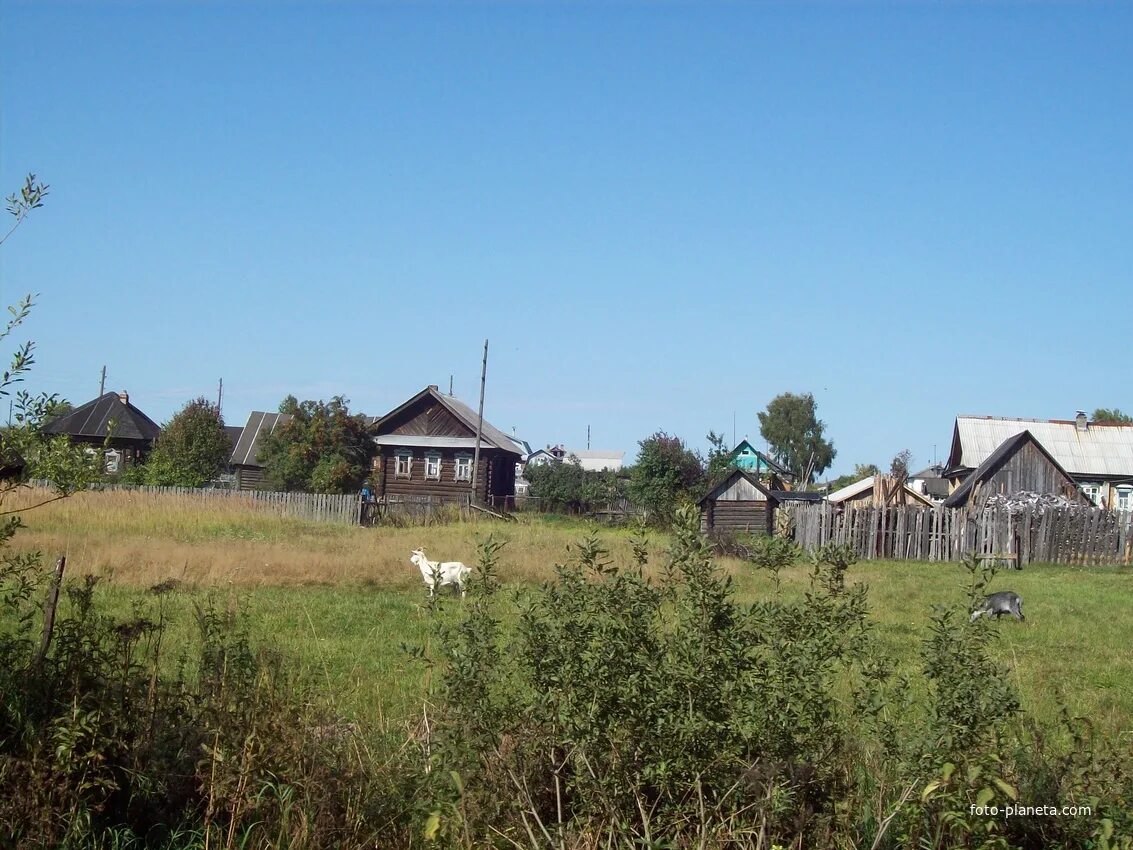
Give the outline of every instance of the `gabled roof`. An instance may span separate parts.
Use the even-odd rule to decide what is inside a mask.
[[[1088,423],[1086,429],[1080,429],[1074,420],[1048,420],[974,416],[958,416],[955,422],[952,448],[946,467],[951,473],[977,468],[1006,440],[1028,430],[1051,456],[1073,477],[1084,478],[1093,475],[1101,477],[1133,477],[1133,426],[1107,423]]]
[[[730,464],[745,447],[773,472],[781,478],[787,478],[794,479],[796,475],[757,449],[745,438],[737,444],[728,456],[727,460]]]
[[[762,484],[757,477],[743,469],[733,468],[731,472],[704,497],[698,503],[703,506],[705,502],[716,500],[720,495],[728,490],[738,479],[742,478],[766,496],[769,501],[778,501],[776,495]]]
[[[123,401],[116,392],[108,392],[45,424],[43,433],[98,440],[104,440],[107,436],[110,421],[115,423],[112,439],[152,442],[160,434],[160,427],[133,404]]]
[[[791,501],[809,503],[819,503],[825,500],[824,493],[817,491],[785,490],[771,490],[771,494],[778,502]]]
[[[375,422],[374,429],[379,435],[383,426],[390,420],[402,412],[426,398],[431,398],[446,409],[471,431],[474,441],[479,416],[477,412],[453,396],[446,396],[430,385]],[[522,456],[522,449],[513,439],[484,419],[481,431],[481,445],[485,447],[493,447],[512,454]]]
[[[1071,476],[1056,459],[1029,430],[1025,430],[1006,439],[991,453],[977,469],[967,476],[961,485],[943,501],[943,506],[950,508],[965,505],[975,486],[988,478],[1026,443],[1032,443],[1065,478],[1069,482],[1073,483]]]
[[[825,498],[829,502],[835,504],[851,499],[873,489],[875,485],[876,476],[868,476],[831,493]],[[909,488],[907,484],[902,484],[905,495],[926,506],[933,506],[932,500]]]
[[[272,433],[276,427],[288,421],[293,417],[289,414],[254,411],[250,414],[247,422],[242,430],[229,462],[233,465],[248,466],[262,466],[258,454],[261,439],[263,435]]]

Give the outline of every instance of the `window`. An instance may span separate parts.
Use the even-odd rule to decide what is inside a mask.
[[[428,480],[439,480],[441,477],[441,453],[431,452],[425,455],[425,478]]]
[[[1091,501],[1095,505],[1100,505],[1101,497],[1101,486],[1097,484],[1083,484],[1081,487],[1082,491]]]
[[[455,464],[455,481],[471,481],[472,457],[466,454],[456,455]]]
[[[1122,511],[1133,511],[1133,487],[1125,486],[1117,487],[1116,494],[1116,509]]]
[[[396,454],[395,478],[412,478],[412,465],[413,459],[411,450],[399,450]]]

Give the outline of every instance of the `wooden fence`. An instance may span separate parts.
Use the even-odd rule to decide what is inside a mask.
[[[190,498],[231,500],[244,503],[277,515],[319,522],[356,525],[361,522],[362,499],[359,494],[318,494],[213,488],[168,487],[114,484],[110,485],[96,485],[95,489],[110,491],[127,491],[145,494],[182,496]]]
[[[944,509],[907,506],[841,508],[826,504],[786,504],[780,510],[796,542],[810,550],[830,542],[850,545],[861,559],[956,561],[966,556],[1000,559],[1020,565],[1033,562],[1084,565],[1133,563],[1133,515],[1098,508],[1037,506],[1024,509],[1001,507]]]

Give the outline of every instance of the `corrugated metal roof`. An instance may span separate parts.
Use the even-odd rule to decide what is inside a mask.
[[[1044,420],[962,416],[956,419],[955,434],[961,447],[960,467],[977,468],[1006,440],[1028,430],[1033,436],[1069,474],[1079,478],[1095,475],[1101,477],[1133,477],[1133,425],[1091,424],[1081,431],[1073,420]]]
[[[873,488],[874,480],[874,476],[867,476],[867,477],[843,487],[829,494],[825,499],[832,503],[837,503],[853,497]]]
[[[109,424],[113,419],[115,427],[112,437],[117,439],[152,442],[160,432],[160,427],[134,405],[123,401],[116,392],[107,392],[101,396],[48,423],[43,429],[44,433],[101,440],[106,438]]]
[[[289,414],[273,413],[254,411],[249,416],[248,420],[233,451],[230,463],[234,465],[247,466],[261,466],[258,454],[261,436],[272,433],[277,426],[288,421],[293,417]]]

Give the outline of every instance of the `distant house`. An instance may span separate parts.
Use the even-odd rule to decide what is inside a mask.
[[[244,490],[261,489],[264,485],[264,467],[259,454],[262,438],[292,418],[290,414],[253,411],[238,436],[229,463],[235,476],[238,489]]]
[[[1028,431],[1095,504],[1120,510],[1133,510],[1133,425],[1090,422],[1084,412],[1079,411],[1073,420],[1014,419],[985,416],[961,416],[956,418],[950,454],[943,473],[952,493],[1009,438]]]
[[[926,496],[911,488],[908,484],[890,476],[872,475],[839,489],[826,496],[826,501],[835,505],[861,507],[891,505],[910,505],[924,507],[932,507],[936,504]]]
[[[579,449],[568,449],[559,444],[531,452],[527,458],[525,463],[537,465],[552,462],[561,462],[576,456],[583,470],[594,471],[619,471],[624,465],[624,451]]]
[[[943,503],[945,507],[983,506],[992,495],[1011,495],[1021,492],[1055,495],[1087,505],[1092,503],[1070,475],[1028,429],[1008,438],[987,457],[982,464],[968,475]]]
[[[401,497],[426,496],[442,500],[462,501],[472,496],[476,502],[503,507],[515,496],[516,464],[522,459],[522,449],[516,441],[484,419],[481,430],[479,468],[473,470],[478,420],[478,412],[454,397],[441,394],[432,384],[375,422],[374,441],[378,448],[372,477],[377,497]],[[475,474],[476,492],[471,490]]]
[[[761,534],[772,535],[774,528],[774,511],[780,500],[751,472],[736,468],[729,474],[700,501],[700,525],[702,533],[719,532]]]
[[[748,440],[744,439],[740,441],[728,456],[728,463],[733,467],[751,472],[755,474],[762,479],[768,479],[773,476],[783,482],[792,482],[796,477],[793,473],[752,446]]]
[[[108,392],[47,423],[42,430],[47,435],[66,435],[72,442],[89,445],[92,451],[107,446],[105,466],[106,472],[115,473],[127,466],[142,462],[152,449],[161,427],[129,401],[128,393]]]
[[[940,464],[933,464],[918,472],[908,476],[908,483],[911,488],[935,501],[941,501],[949,495],[950,490],[948,482],[944,475],[944,466]]]

